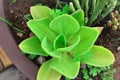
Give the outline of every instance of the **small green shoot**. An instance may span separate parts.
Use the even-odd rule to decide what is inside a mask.
[[[22,33],[26,33],[15,26],[13,25],[14,24],[9,21],[1,17],[0,16],[0,20],[6,23],[7,24],[16,31]]]
[[[51,18],[55,18],[63,14],[68,14],[70,10],[69,5],[65,5],[62,9],[52,9],[50,13],[50,15],[53,17]]]
[[[71,80],[69,78],[65,78],[65,80]]]
[[[115,38],[117,39],[112,39],[112,42],[119,41],[120,41],[120,38]]]
[[[28,14],[24,15],[24,18],[29,21],[29,20],[33,19],[31,15],[32,14]]]
[[[90,77],[88,72],[86,68],[82,68],[83,78],[86,80],[92,80],[91,77]]]
[[[34,59],[38,56],[37,55],[33,55],[31,53],[28,57],[33,60]]]

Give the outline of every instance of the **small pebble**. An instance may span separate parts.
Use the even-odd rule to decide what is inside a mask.
[[[15,16],[16,19],[18,16]]]
[[[29,37],[31,37],[35,35],[31,32],[30,34],[29,32]]]
[[[114,16],[117,17],[119,16],[119,13],[117,9],[115,12],[114,10]]]
[[[22,25],[23,24],[26,22],[22,21]]]
[[[23,37],[23,33],[17,33],[17,36],[21,38]]]
[[[45,57],[41,56],[40,55],[37,59],[38,63],[41,64],[45,62]]]
[[[81,68],[86,68],[86,66],[87,65],[83,64],[82,63]]]
[[[112,26],[112,21],[110,20],[107,21],[107,26],[110,27]]]
[[[117,50],[120,51],[120,46],[119,47],[118,45]]]
[[[113,12],[110,13],[110,17],[111,19],[115,18],[115,17]]]
[[[14,11],[12,10],[10,10],[10,13],[14,13]]]

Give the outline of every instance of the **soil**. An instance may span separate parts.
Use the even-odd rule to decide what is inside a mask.
[[[97,44],[103,46],[107,48],[113,52],[116,60],[113,66],[112,67],[112,68],[116,68],[116,73],[114,75],[115,80],[120,80],[120,75],[119,77],[120,73],[120,48],[119,50],[120,46],[120,40],[116,40],[119,38],[120,38],[120,30],[115,31],[104,29],[102,33],[99,37],[96,43]]]
[[[14,3],[7,0],[4,2],[6,2],[5,5],[7,4],[6,8],[5,9],[6,16],[7,20],[11,22],[18,28],[26,32],[25,33],[25,34],[22,35],[22,37],[16,34],[18,33],[14,30],[12,30],[12,32],[14,36],[17,43],[18,44],[23,40],[29,37],[30,37],[30,35],[31,33],[26,24],[26,19],[24,17],[25,14],[29,14],[30,13],[29,9],[31,8],[29,7],[35,5],[36,1],[35,3],[35,0],[18,0]],[[120,59],[119,61],[120,57],[120,40],[116,40],[119,38],[120,38],[120,30],[114,31],[106,28],[105,27],[103,31],[96,42],[96,44],[103,46],[109,49],[114,53],[116,60],[112,68],[116,68],[116,72],[114,76],[115,78],[115,80],[120,80]],[[56,0],[42,0],[43,4],[49,4],[50,7],[55,7],[52,5],[56,4]],[[81,80],[80,79],[79,77],[82,75],[79,75],[79,76],[78,79],[77,78],[74,80]],[[52,1],[55,3],[51,4],[51,2]],[[94,79],[97,80],[99,79]],[[39,2],[38,0],[37,2]]]

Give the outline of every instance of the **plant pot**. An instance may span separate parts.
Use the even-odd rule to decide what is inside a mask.
[[[38,67],[26,57],[23,55],[21,53],[18,47],[18,46],[15,41],[12,35],[11,34],[11,33],[8,26],[4,23],[0,21],[0,47],[2,48],[9,58],[18,69],[22,72],[31,80],[36,80],[37,70],[38,72]],[[0,16],[4,18],[5,18],[4,11],[5,6],[4,5],[4,1],[6,0],[0,0]]]
[[[18,46],[15,41],[10,31],[8,26],[2,22],[0,22],[0,27],[1,25],[0,30],[0,46],[6,53],[16,67],[21,71],[31,80],[36,80],[37,73],[38,69],[38,67],[26,57],[23,55],[21,53],[18,47]],[[6,0],[0,0],[0,16],[4,18],[5,18],[4,11],[4,9],[7,7],[4,7],[5,1],[8,1]],[[115,80],[120,80],[116,78],[115,78]],[[100,30],[101,32],[101,29]]]

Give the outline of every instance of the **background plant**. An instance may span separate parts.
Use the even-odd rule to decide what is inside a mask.
[[[115,8],[117,1],[118,0],[73,0],[69,3],[71,10],[71,11],[75,12],[74,11],[79,9],[83,9],[85,13],[85,25],[91,26],[94,25],[100,21],[105,17]]]

